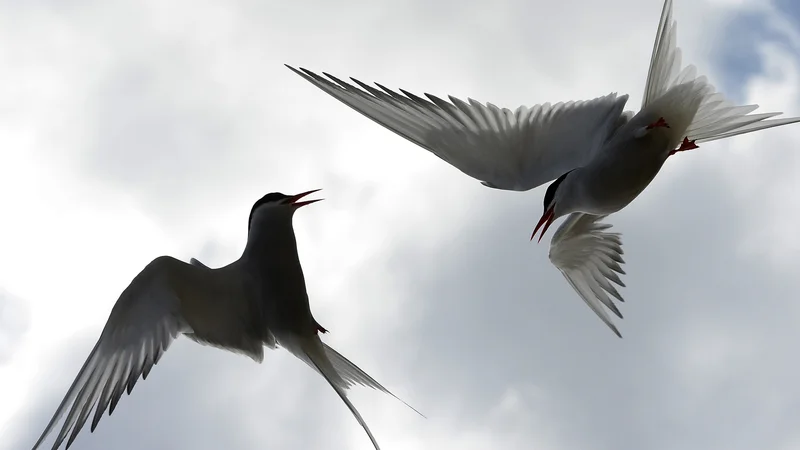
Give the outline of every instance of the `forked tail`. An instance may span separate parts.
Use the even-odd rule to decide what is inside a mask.
[[[354,384],[358,384],[379,390],[394,397],[422,416],[418,411],[397,397],[370,376],[332,348],[323,343],[318,337],[300,339],[298,347],[283,345],[290,351],[308,364],[322,375],[343,401],[367,434],[376,450],[380,450],[378,443],[368,426],[356,408],[347,397],[346,390]]]
[[[347,386],[345,380],[340,376],[327,356],[322,343],[317,336],[313,338],[303,339],[300,343],[300,350],[305,358],[298,354],[293,352],[321,374],[343,401],[367,434],[374,446],[376,450],[380,450],[380,447],[368,426],[358,411],[352,403],[347,397],[343,386]]]
[[[681,51],[676,45],[677,24],[672,18],[672,0],[666,0],[663,7],[653,49],[642,105],[642,110],[672,90],[682,85],[691,84],[695,86],[694,92],[701,96],[699,107],[685,132],[686,136],[689,140],[698,142],[711,141],[773,127],[800,122],[800,117],[766,120],[783,113],[775,112],[750,115],[759,105],[749,105],[737,106],[726,99],[722,93],[715,92],[714,86],[708,83],[705,76],[697,76],[696,68],[691,64],[681,70]]]
[[[398,397],[357,366],[335,350],[326,344],[322,343],[325,352],[331,363],[344,382],[343,388],[348,388],[355,383],[378,390],[393,397],[424,418],[425,416],[406,402]]]

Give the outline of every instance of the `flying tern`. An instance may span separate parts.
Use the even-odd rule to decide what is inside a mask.
[[[346,395],[346,390],[355,384],[371,387],[393,396],[388,390],[338,352],[321,341],[319,334],[328,332],[314,318],[310,310],[304,277],[297,251],[292,221],[295,210],[320,200],[300,200],[318,189],[290,196],[276,192],[267,194],[255,203],[250,212],[247,243],[241,258],[223,267],[213,270],[192,257],[189,264],[168,256],[157,257],[137,275],[117,300],[95,346],[33,449],[39,448],[63,415],[67,415],[51,449],[57,450],[68,436],[66,448],[70,447],[94,408],[91,431],[95,429],[107,408],[111,415],[125,390],[129,395],[140,376],[144,379],[173,341],[181,334],[196,342],[245,355],[259,363],[264,359],[264,346],[273,349],[283,347],[321,374],[344,402],[366,432],[376,449],[379,445],[364,420]]]
[[[797,122],[800,118],[769,119],[782,113],[751,114],[759,105],[737,106],[729,101],[690,65],[681,68],[681,50],[676,45],[676,22],[672,20],[672,0],[666,0],[660,17],[640,112],[623,111],[629,96],[614,93],[590,100],[538,104],[532,107],[521,106],[514,111],[470,99],[466,102],[449,95],[450,103],[426,92],[425,99],[401,89],[402,95],[375,82],[378,89],[351,78],[358,87],[325,72],[323,77],[303,68],[287,67],[327,93],[370,119],[427,150],[486,186],[502,190],[526,191],[551,181],[544,197],[544,212],[531,238],[542,228],[542,237],[555,219],[569,215],[552,237],[549,258],[586,303],[618,337],[622,337],[603,306],[622,319],[622,315],[611,297],[624,301],[612,283],[625,287],[618,274],[624,274],[620,233],[606,231],[612,226],[600,220],[624,208],[649,185],[670,155],[695,148],[701,143]]]

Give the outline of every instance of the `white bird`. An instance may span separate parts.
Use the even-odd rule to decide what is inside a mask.
[[[94,407],[91,431],[95,429],[107,407],[111,415],[125,390],[129,395],[140,375],[144,380],[175,338],[182,334],[196,342],[245,355],[260,363],[263,359],[265,346],[275,350],[280,345],[320,373],[341,398],[367,433],[375,448],[379,447],[373,435],[359,413],[346,396],[345,390],[358,383],[394,396],[379,383],[343,356],[320,340],[317,332],[327,332],[314,318],[310,310],[303,272],[298,256],[292,221],[296,209],[320,200],[298,201],[318,189],[291,196],[275,192],[267,194],[255,203],[250,212],[247,241],[242,257],[226,266],[214,270],[192,258],[188,264],[168,256],[158,257],[145,267],[122,293],[113,308],[100,337],[56,412],[33,448],[38,449],[63,415],[67,416],[52,448],[57,450],[69,433],[66,449],[72,444]]]
[[[372,120],[427,150],[488,187],[519,191],[529,190],[556,179],[547,189],[544,199],[544,213],[533,234],[542,226],[542,236],[555,219],[571,213],[552,238],[549,258],[592,310],[621,338],[603,306],[622,319],[621,313],[609,296],[624,301],[612,283],[625,287],[617,274],[624,274],[620,234],[603,231],[611,227],[599,220],[625,207],[648,186],[669,156],[676,152],[693,149],[700,143],[800,121],[796,118],[765,120],[782,113],[750,114],[758,105],[734,106],[690,65],[681,70],[681,51],[676,46],[676,24],[672,19],[672,1],[666,0],[660,17],[641,109],[637,114],[623,110],[629,96],[614,93],[590,100],[520,107],[515,111],[468,99],[468,103],[450,96],[452,104],[426,92],[427,100],[401,89],[403,96],[377,83],[379,90],[352,78],[363,90],[326,73],[327,79],[305,69],[289,68],[324,91]]]

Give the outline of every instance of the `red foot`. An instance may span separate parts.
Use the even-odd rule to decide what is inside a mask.
[[[679,148],[670,152],[669,156],[673,155],[678,152],[683,151],[699,148],[699,146],[695,144],[695,140],[688,140],[688,137],[684,137],[684,139]]]
[[[657,121],[647,126],[646,129],[649,130],[654,128],[661,127],[670,128],[670,127],[662,116]]]

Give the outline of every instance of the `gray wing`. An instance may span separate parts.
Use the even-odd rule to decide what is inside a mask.
[[[618,337],[622,336],[607,314],[605,308],[610,310],[621,319],[622,315],[614,303],[609,294],[621,302],[625,302],[611,282],[623,287],[625,286],[618,276],[626,272],[620,266],[624,264],[621,237],[619,233],[605,232],[612,225],[598,222],[605,217],[581,213],[571,213],[552,237],[549,255],[549,259],[561,272],[570,284],[585,302]]]
[[[188,330],[180,315],[180,302],[169,282],[169,269],[171,265],[184,263],[168,257],[161,257],[154,260],[139,273],[121,295],[114,306],[99,339],[55,413],[33,448],[38,449],[63,415],[67,416],[51,449],[57,450],[68,435],[66,448],[70,447],[95,407],[91,426],[93,432],[107,407],[110,416],[125,390],[129,395],[140,376],[145,379],[178,334]]]
[[[286,66],[322,90],[379,124],[429,151],[466,174],[493,188],[522,191],[532,189],[588,162],[611,135],[629,116],[621,117],[628,95],[619,96],[615,93],[589,100],[536,105],[530,108],[522,106],[515,111],[468,99],[468,103],[449,95],[451,103],[426,93],[427,100],[403,90],[401,95],[377,83],[379,90],[352,78],[361,89],[326,73],[327,79],[305,69]]]

